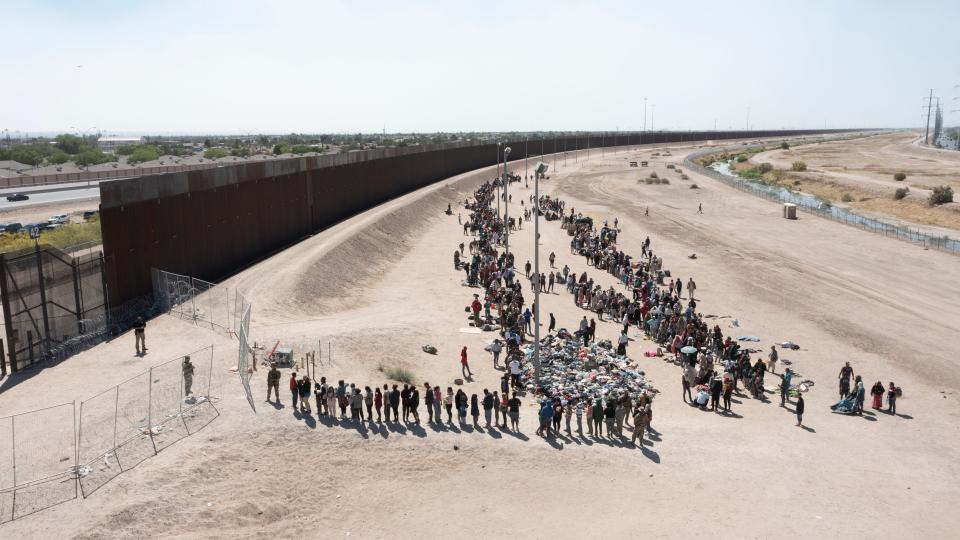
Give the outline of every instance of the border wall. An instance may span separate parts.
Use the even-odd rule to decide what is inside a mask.
[[[274,252],[353,215],[430,184],[469,171],[496,164],[498,150],[495,142],[483,143],[455,143],[402,148],[391,148],[254,163],[179,173],[101,182],[101,215],[109,305],[114,306],[152,294],[151,267],[215,282]],[[778,130],[770,131],[724,131],[581,134],[542,139],[502,141],[512,148],[510,162],[543,155],[618,146],[842,133],[862,130]]]

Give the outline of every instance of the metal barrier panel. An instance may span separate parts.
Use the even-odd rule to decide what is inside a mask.
[[[250,348],[248,342],[249,325],[251,310],[251,306],[247,305],[243,314],[238,334],[239,342],[238,364],[237,366],[240,379],[243,386],[248,403],[253,411],[256,412],[255,406],[250,385],[251,373],[251,361]]]
[[[128,470],[156,453],[150,434],[150,427],[152,423],[150,412],[150,372],[145,372],[119,385],[118,384],[117,407],[117,430],[116,457],[122,470]]]
[[[116,455],[118,419],[119,386],[115,386],[81,403],[79,413],[78,441],[80,470],[79,481],[83,497],[87,497],[122,472],[122,469]]]
[[[44,509],[76,498],[78,494],[75,479],[76,452],[75,435],[75,403],[69,403],[17,415],[11,417],[12,458],[14,462],[13,473],[13,494],[11,519],[17,519]]]
[[[14,475],[15,461],[14,457],[13,417],[0,418],[0,524],[13,520],[14,494]]]
[[[150,371],[150,379],[151,383],[150,400],[151,432],[155,449],[158,452],[184,437],[188,434],[186,426],[183,422],[181,415],[183,404],[183,397],[186,384],[192,385],[193,381],[191,376],[188,380],[184,375],[184,361],[191,355],[186,355],[154,367]]]

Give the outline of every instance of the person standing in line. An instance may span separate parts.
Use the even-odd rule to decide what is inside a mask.
[[[553,416],[552,400],[546,399],[542,404],[539,413],[539,427],[534,434],[545,437],[549,436],[550,430],[550,426]]]
[[[466,345],[462,348],[460,361],[461,363],[462,374],[465,379],[471,379],[472,375],[468,362],[467,349]]]
[[[434,400],[434,394],[428,382],[424,382],[424,401],[426,408],[428,412],[428,424],[432,424],[434,420],[433,410]]]
[[[492,406],[492,411],[494,419],[494,425],[499,427],[500,423],[500,416],[501,412],[500,401],[500,397],[498,391],[495,390],[492,394],[491,404]],[[504,423],[506,422],[506,418],[504,418]]]
[[[364,386],[364,402],[366,407],[367,413],[367,419],[369,422],[373,422],[373,416],[372,412],[373,406],[373,392],[369,386]]]
[[[601,398],[597,398],[593,406],[593,420],[596,437],[603,437],[603,425],[604,411]]]
[[[878,380],[873,386],[871,390],[871,394],[873,397],[873,401],[872,408],[878,410],[882,408],[882,402],[883,396],[885,392],[882,382]]]
[[[363,398],[359,388],[354,388],[353,392],[350,398],[351,418],[355,423],[359,423],[363,421]]]
[[[491,394],[488,389],[484,388],[483,393],[482,404],[484,415],[485,423],[485,427],[489,429],[490,427],[492,416],[493,411],[494,395]]]
[[[401,399],[401,393],[398,388],[398,384],[394,384],[391,391],[389,400],[395,423],[400,421],[399,411]]]
[[[379,388],[376,388],[374,395],[374,402],[377,413],[377,422],[382,424],[382,414],[381,414],[383,406],[383,395]]]
[[[888,413],[892,415],[896,415],[896,401],[898,397],[897,389],[894,382],[889,382],[889,388],[887,393],[888,405]]]
[[[582,421],[584,412],[583,399],[579,398],[575,398],[575,404],[574,409],[576,417],[577,423],[577,432],[578,436],[583,437],[582,425]]]
[[[444,406],[446,410],[447,416],[447,423],[452,425],[452,412],[454,397],[452,387],[448,387],[447,392],[443,400]]]
[[[420,398],[419,389],[415,385],[411,385],[411,390],[409,398],[409,408],[410,412],[413,416],[415,425],[420,425],[420,421],[418,407],[419,409]]]
[[[277,403],[280,404],[279,393],[279,383],[281,376],[281,374],[275,362],[271,362],[271,368],[268,373],[267,378],[268,387],[267,400],[268,403],[270,400],[271,390],[274,393]]]
[[[615,427],[616,407],[614,401],[608,397],[603,413],[606,423],[607,434],[609,438],[613,438],[615,434]]]
[[[146,323],[142,317],[138,317],[133,325],[135,337],[135,346],[137,354],[141,356],[145,354],[147,350],[145,343],[145,329]]]
[[[385,422],[389,423],[391,418],[390,411],[390,391],[388,385],[384,383],[382,391],[384,403],[384,410]]]
[[[462,389],[458,389],[454,399],[454,403],[458,413],[458,422],[461,427],[466,426],[467,418],[468,398],[466,394]]]
[[[478,398],[477,394],[473,393],[470,398],[470,408],[471,414],[473,421],[473,426],[475,429],[479,427],[478,423],[479,421],[480,411]]]
[[[594,435],[593,420],[593,402],[588,398],[584,398],[584,401],[586,401],[585,409],[585,413],[587,421],[588,429],[588,435],[592,437]]]
[[[689,382],[687,372],[681,374],[682,388],[682,397],[684,402],[690,401],[692,404],[693,399]]]
[[[326,397],[327,405],[327,409],[331,419],[336,420],[337,416],[336,412],[338,400],[336,396],[336,390],[331,384],[327,389]]]
[[[325,377],[321,377],[319,384],[314,380],[314,391],[316,402],[317,411],[319,416],[326,416],[327,413],[326,408],[326,395],[327,385]]]
[[[804,411],[805,406],[803,397],[802,393],[799,393],[796,404],[796,410],[797,422],[796,426],[802,427],[802,418]]]
[[[865,399],[865,389],[860,374],[855,377],[854,393],[855,397],[855,411],[857,414],[862,416],[863,412],[863,407]]]
[[[299,395],[299,389],[297,377],[297,372],[293,371],[289,380],[289,389],[291,393],[292,407],[297,411],[297,403]]]
[[[728,412],[731,410],[731,402],[734,384],[732,377],[725,377],[723,381],[723,403],[725,411]]]
[[[770,353],[768,355],[768,365],[770,373],[776,373],[776,365],[778,361],[778,353],[775,345],[771,345]]]
[[[440,424],[442,423],[442,410],[443,398],[441,389],[438,385],[433,387],[434,401],[434,415],[435,423]]]
[[[519,424],[521,401],[518,397],[515,391],[507,403],[512,430],[519,433]],[[504,400],[507,396],[503,396]]]
[[[409,405],[410,389],[408,384],[404,384],[400,394],[401,402],[401,406],[403,421],[408,423],[409,417]]]
[[[780,393],[781,395],[781,407],[784,407],[788,400],[792,377],[793,374],[790,368],[786,368],[785,372],[781,377]]]
[[[309,396],[310,396],[311,385],[310,378],[305,374],[298,383],[298,387],[300,406],[300,411],[302,412],[311,413],[310,402]]]
[[[511,381],[513,388],[521,388],[521,382],[520,378],[521,374],[521,369],[519,360],[515,357],[509,362]]]
[[[564,409],[565,429],[568,436],[572,436],[571,427],[571,421],[573,414],[573,405],[571,400],[567,400],[566,404],[564,405]]]

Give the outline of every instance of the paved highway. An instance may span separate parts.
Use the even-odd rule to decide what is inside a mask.
[[[31,193],[25,190],[20,192],[29,194],[29,200],[12,202],[6,199],[7,193],[0,194],[0,211],[16,209],[61,202],[67,202],[86,199],[99,199],[99,187],[95,186],[88,188],[63,190],[51,192]],[[90,207],[96,207],[95,202]]]

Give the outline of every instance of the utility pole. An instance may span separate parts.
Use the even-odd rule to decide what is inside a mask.
[[[540,278],[539,265],[539,197],[539,175],[535,175],[534,214],[534,267],[535,277],[534,281],[535,285],[534,294],[534,351],[533,362],[536,382],[539,388],[540,374],[540,345],[539,338],[540,320],[539,316],[540,310],[540,290],[543,285]]]
[[[507,256],[509,262],[509,233],[510,231],[508,215],[509,211],[509,201],[508,187],[509,181],[505,181],[507,176],[507,160],[511,151],[510,147],[505,147],[503,153],[503,180],[501,180],[504,186],[504,219],[505,241],[505,253]]]
[[[528,187],[528,141],[529,137],[527,135],[525,138],[525,144],[524,167],[525,172],[524,177],[525,187]]]
[[[644,133],[646,131],[647,121],[647,99],[648,98],[644,97],[644,104],[643,125],[643,129]]]
[[[930,120],[932,105],[933,95],[932,97],[933,89],[930,89],[928,100],[927,109],[927,115],[925,135],[924,140],[924,144],[929,145],[929,136]]]

